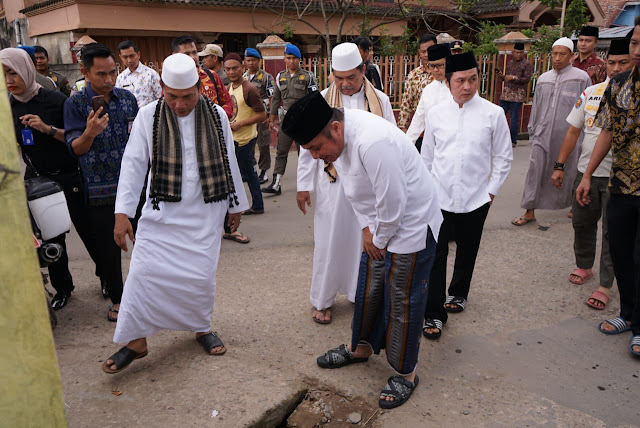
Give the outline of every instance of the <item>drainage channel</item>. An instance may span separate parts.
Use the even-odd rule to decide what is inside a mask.
[[[310,386],[302,388],[285,400],[267,411],[258,421],[251,425],[252,428],[299,428],[332,427],[380,427],[378,419],[382,412],[372,400],[366,401],[359,397],[348,399],[343,394],[324,386]]]

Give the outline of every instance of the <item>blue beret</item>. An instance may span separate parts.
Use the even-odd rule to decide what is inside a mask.
[[[287,44],[285,50],[285,55],[293,55],[300,59],[301,57],[301,53],[298,47],[292,44]]]
[[[32,46],[28,46],[20,45],[22,46],[18,46],[18,48],[22,49],[27,52],[30,56],[34,56],[35,54],[35,48]]]
[[[245,51],[245,57],[249,57],[262,58],[260,53],[257,49],[251,48],[247,48]]]

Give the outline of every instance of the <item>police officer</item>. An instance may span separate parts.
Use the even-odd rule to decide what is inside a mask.
[[[243,76],[247,80],[255,85],[265,106],[266,111],[270,111],[270,103],[274,93],[274,81],[273,76],[259,67],[261,55],[257,49],[249,48],[245,50],[245,65],[247,69]],[[263,184],[268,181],[267,171],[271,168],[271,164],[270,145],[271,139],[269,127],[269,119],[257,124],[257,145],[259,149],[259,158],[258,165],[260,169],[259,179],[259,183]]]
[[[277,74],[270,114],[269,123],[269,130],[274,132],[276,121],[282,121],[288,109],[297,101],[313,91],[318,91],[313,74],[300,68],[301,53],[298,47],[288,43],[285,48],[285,62],[287,69],[282,71]],[[293,140],[280,130],[278,134],[276,159],[272,182],[269,186],[262,189],[262,193],[281,194],[281,179],[285,171],[289,149]]]

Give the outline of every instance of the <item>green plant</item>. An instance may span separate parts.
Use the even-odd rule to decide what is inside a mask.
[[[577,34],[582,27],[590,21],[586,15],[587,9],[583,0],[574,0],[566,7],[565,19],[563,31],[563,36],[570,37],[573,33]]]
[[[543,25],[538,29],[536,36],[538,40],[531,47],[530,51],[536,53],[546,53],[550,52],[553,44],[558,38],[562,37],[562,30],[559,28],[553,28]]]
[[[286,23],[284,24],[283,25],[283,36],[284,40],[291,40],[294,36],[295,24]]]
[[[481,22],[479,31],[476,37],[478,44],[474,46],[474,52],[479,55],[492,54],[498,54],[498,49],[494,41],[494,40],[499,39],[505,34],[505,24],[498,24],[488,21]],[[471,47],[466,47],[464,51],[471,50]],[[466,43],[462,46],[464,47],[469,43]]]
[[[532,29],[524,29],[520,30],[520,32],[529,38],[534,38],[536,34],[536,31]]]

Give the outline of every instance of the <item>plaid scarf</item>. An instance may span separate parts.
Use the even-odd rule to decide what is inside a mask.
[[[195,145],[201,185],[205,203],[218,202],[229,197],[229,206],[239,205],[230,168],[220,116],[212,103],[201,95],[195,109]],[[172,202],[179,202],[181,198],[182,176],[182,148],[180,130],[177,118],[162,96],[158,101],[154,115],[151,172],[151,184],[149,197],[152,199],[153,209],[159,210],[159,201]]]
[[[378,98],[373,85],[368,79],[364,78],[364,86],[365,110],[383,118],[383,113],[382,104]],[[340,92],[335,84],[332,84],[325,95],[325,98],[328,104],[333,108],[338,108],[342,107],[342,102]],[[337,172],[332,162],[325,162],[324,172],[328,175],[330,183],[336,182],[337,178]]]

